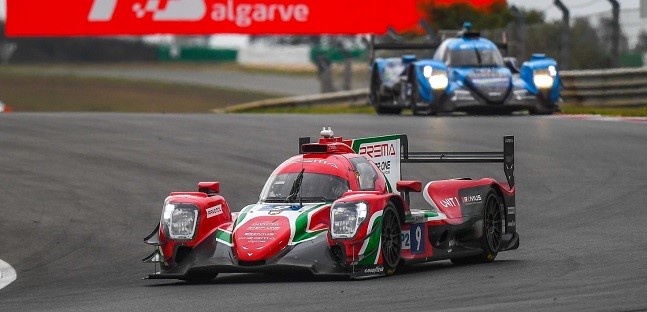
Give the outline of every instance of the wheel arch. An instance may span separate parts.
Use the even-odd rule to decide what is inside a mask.
[[[389,197],[387,203],[391,203],[394,207],[397,213],[400,220],[400,224],[404,224],[406,214],[407,214],[408,210],[407,205],[406,207],[404,200],[399,196],[396,195]]]
[[[504,205],[504,209],[507,208],[506,206],[504,194],[502,188],[501,190],[501,186],[495,183],[492,183],[490,187],[496,194],[499,198],[501,203]]]

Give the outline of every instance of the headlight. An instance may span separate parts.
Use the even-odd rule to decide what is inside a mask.
[[[448,85],[448,79],[446,71],[442,70],[435,70],[430,66],[425,66],[423,69],[423,74],[428,80],[430,85],[433,90],[444,90]]]
[[[534,71],[533,81],[536,87],[540,89],[548,89],[552,87],[554,83],[554,78],[557,74],[556,70],[554,66],[549,66],[549,68],[545,70],[538,70]]]
[[[171,239],[182,240],[190,240],[194,238],[194,236],[198,218],[198,208],[192,204],[187,204],[165,203],[162,218],[162,222],[164,225],[164,234]]]
[[[350,238],[354,237],[359,227],[366,218],[368,211],[368,205],[362,201],[357,203],[337,203],[332,206],[331,211],[331,236],[333,239],[346,238]]]

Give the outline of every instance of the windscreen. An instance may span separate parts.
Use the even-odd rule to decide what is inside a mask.
[[[303,173],[302,181],[299,186],[298,180],[299,172],[287,173],[273,175],[269,177],[261,193],[260,198],[262,202],[331,202],[342,196],[345,192],[349,190],[349,185],[348,181],[333,175],[314,173]]]
[[[448,66],[459,67],[496,67],[503,66],[503,61],[500,52],[495,49],[479,50],[475,48],[473,49],[451,50],[447,51],[445,62]]]

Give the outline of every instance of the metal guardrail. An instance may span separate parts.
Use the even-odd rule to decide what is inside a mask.
[[[620,69],[598,70],[564,71],[560,72],[564,88],[562,92],[562,97],[565,105],[608,107],[621,106],[638,106],[647,105],[647,68],[622,68]],[[352,102],[365,101],[368,95],[368,89],[356,89],[356,90],[283,98],[264,100],[227,107],[223,110],[215,110],[215,112],[240,112],[268,108],[306,106],[344,102]]]
[[[564,87],[562,93],[562,97],[566,105],[591,106],[603,107],[622,106],[638,106],[647,105],[647,68],[622,68],[618,69],[598,70],[564,71],[560,72]]]
[[[355,89],[357,90],[344,91],[311,95],[262,100],[253,102],[230,106],[223,109],[214,110],[213,112],[220,113],[222,112],[227,113],[251,111],[259,109],[273,108],[290,107],[305,106],[326,104],[344,102],[357,102],[362,101],[364,104],[368,95],[368,89]]]

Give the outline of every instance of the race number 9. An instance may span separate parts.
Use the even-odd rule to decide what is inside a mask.
[[[410,238],[411,252],[414,254],[425,253],[425,242],[423,232],[425,224],[423,223],[418,224],[412,224],[410,230],[412,234]]]

